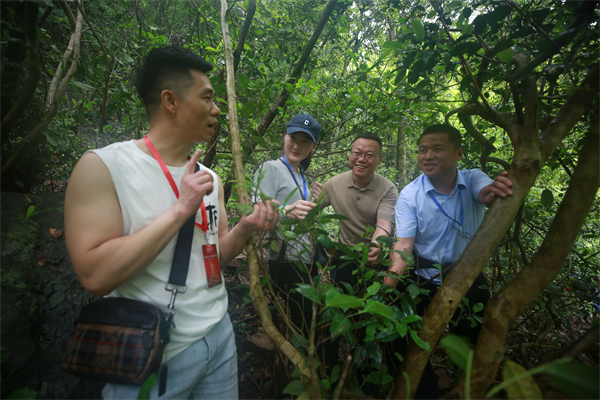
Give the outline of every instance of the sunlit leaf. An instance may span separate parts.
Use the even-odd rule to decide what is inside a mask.
[[[507,386],[505,389],[510,399],[542,399],[543,397],[539,387],[531,375],[527,375],[527,376]],[[504,363],[503,370],[503,374],[504,382],[527,371],[523,367],[509,360]]]
[[[499,52],[497,55],[499,59],[503,62],[507,64],[510,64],[512,60],[513,53],[513,49],[509,48]]]
[[[419,19],[413,19],[411,23],[413,28],[413,32],[414,32],[419,41],[423,41],[425,37],[425,32],[423,24]]]

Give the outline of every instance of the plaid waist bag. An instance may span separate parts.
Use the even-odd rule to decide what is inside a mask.
[[[61,362],[61,368],[67,372],[81,377],[119,384],[142,385],[149,376],[159,370],[164,349],[170,340],[170,324],[165,313],[159,307],[136,300],[121,298],[105,298],[86,305],[81,312],[73,335]]]

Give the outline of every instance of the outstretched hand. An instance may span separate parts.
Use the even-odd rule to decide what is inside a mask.
[[[186,218],[196,213],[200,207],[204,197],[212,192],[214,188],[213,176],[205,169],[201,169],[195,173],[195,168],[198,160],[201,154],[201,150],[196,150],[187,165],[183,176],[181,180],[179,191],[179,198],[175,206]]]
[[[495,179],[495,181],[488,185],[482,188],[477,197],[479,202],[489,206],[495,198],[497,196],[504,198],[513,194],[512,190],[509,188],[512,186],[512,182],[507,178],[508,172],[503,170]]]

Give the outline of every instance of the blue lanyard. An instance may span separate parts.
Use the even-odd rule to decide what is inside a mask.
[[[431,192],[427,192],[436,205],[443,213],[445,216],[457,224],[461,227],[462,227],[463,223],[463,211],[462,192],[460,186],[458,188],[459,192],[460,204],[460,222],[456,221],[456,220],[449,216],[439,203],[435,197]],[[422,181],[424,184],[424,177],[423,175]]]
[[[307,186],[305,177],[301,170],[299,170],[303,180],[304,194],[301,190],[295,175],[291,167],[287,161],[285,156],[284,154],[283,159],[283,160],[285,164],[291,173],[292,176],[300,192],[302,199],[302,200],[306,200],[307,190]]]

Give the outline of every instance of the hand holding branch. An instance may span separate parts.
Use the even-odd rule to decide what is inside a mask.
[[[316,204],[305,200],[299,200],[294,203],[283,208],[283,215],[287,218],[294,218],[302,221]]]
[[[497,196],[504,198],[513,194],[512,190],[509,188],[512,186],[512,182],[506,177],[509,174],[504,170],[501,174],[496,177],[494,182],[482,188],[477,197],[477,200],[487,206],[489,206],[495,198]]]

